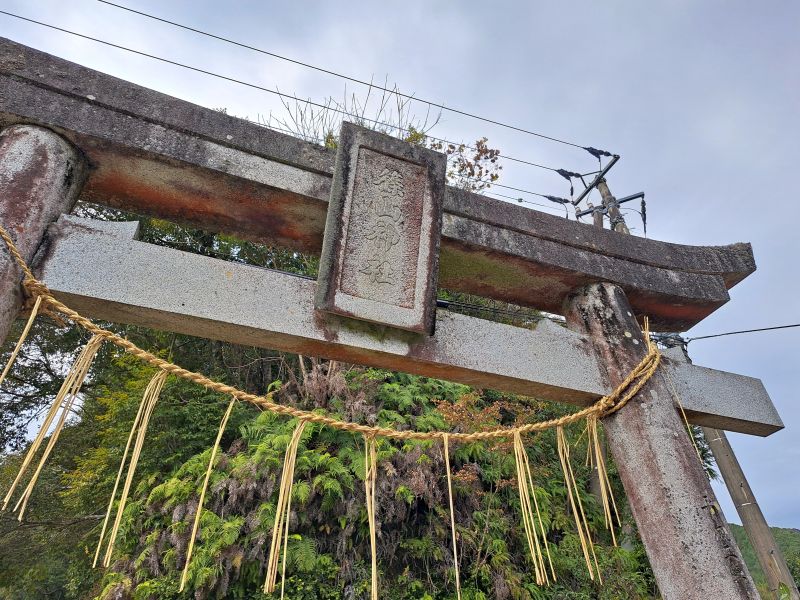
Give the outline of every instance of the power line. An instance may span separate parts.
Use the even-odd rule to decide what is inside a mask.
[[[517,202],[540,207],[550,210],[557,210],[554,206],[550,205],[544,205],[544,204],[504,194],[490,190],[486,190],[481,193],[486,194],[490,194]],[[494,185],[499,185],[497,184],[491,184]]]
[[[292,99],[296,101],[301,101],[295,96],[211,71],[151,54],[77,32],[5,11],[0,10],[0,14],[2,14],[95,42],[155,60],[197,72],[203,74],[262,91],[287,99]],[[397,129],[402,131],[411,132],[407,129],[396,125],[387,124],[381,121],[367,118],[333,107],[328,106],[309,100],[302,100],[305,102],[316,107],[363,120],[374,124]]]
[[[411,100],[423,103],[436,108],[530,135],[558,143],[586,150],[595,155],[596,149],[589,146],[585,146],[502,122],[411,95],[379,86],[370,82],[307,63],[239,42],[234,40],[160,17],[105,0],[97,0],[101,3],[164,23],[208,37],[278,59],[334,76],[362,85],[369,86]]]
[[[77,32],[1,10],[0,13],[15,18],[128,52],[193,71],[276,95],[280,97],[302,102],[327,110],[387,127],[411,133],[410,129],[354,114],[346,111],[309,100],[300,100],[295,96],[287,94],[255,84],[161,57]],[[497,183],[491,185],[508,189],[560,202],[562,199],[554,196]],[[317,138],[294,132],[267,124],[257,122],[247,119],[243,120],[268,128],[315,141],[322,141]],[[498,155],[498,157],[519,162],[558,173],[565,170],[555,168],[508,156]],[[473,150],[478,150],[471,146],[431,136],[426,136],[433,140],[464,147]],[[549,206],[528,201],[520,200],[528,204],[549,208]],[[520,202],[519,198],[511,198]]]
[[[293,95],[288,94],[259,85],[165,58],[94,37],[40,21],[5,11],[0,10],[1,14],[25,21],[128,52],[210,76],[272,94],[283,98],[305,103],[323,110],[328,110],[346,116],[407,133],[412,133],[411,129],[348,112],[344,110],[307,99],[302,100]],[[498,154],[498,158],[512,161],[561,174],[573,172],[506,155]],[[431,140],[465,148],[475,151],[479,150],[473,146],[424,134]],[[372,86],[384,90],[380,86]]]
[[[560,197],[544,194],[523,189],[498,183],[490,182],[490,185],[524,193],[540,197],[551,201],[560,204],[565,204],[570,203],[570,201]]]
[[[483,312],[499,316],[505,316],[518,319],[538,322],[546,319],[558,324],[563,325],[565,321],[556,317],[545,314],[534,314],[529,311],[536,309],[526,309],[522,308],[518,310],[505,309],[497,307],[484,306],[460,301],[452,300],[437,299],[437,307],[447,310],[457,309],[466,311]]]
[[[547,199],[560,204],[566,204],[568,201],[562,198],[494,182],[490,182],[474,177],[466,177],[466,180],[481,184],[489,184],[485,192],[521,203],[537,206],[553,210],[553,206],[530,201],[493,191],[488,188],[493,186],[499,187],[532,195]],[[299,136],[308,141],[322,143],[325,141],[320,138],[289,130],[266,123],[242,117],[236,117],[258,126],[278,131],[286,134]],[[589,175],[594,173],[588,173]]]
[[[748,333],[768,331],[800,327],[800,323],[776,326],[744,330],[734,331],[721,333],[702,336],[686,338],[686,343],[693,341],[712,338]]]

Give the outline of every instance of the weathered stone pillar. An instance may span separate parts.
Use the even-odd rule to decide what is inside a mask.
[[[666,600],[685,600],[691,598],[716,598],[730,600],[758,600],[759,596],[731,534],[675,406],[662,372],[657,372],[636,398],[621,410],[603,421],[607,438],[662,596]],[[568,327],[589,336],[592,348],[611,387],[617,386],[646,354],[645,340],[624,293],[618,286],[599,282],[578,290],[567,298],[565,309]]]
[[[41,127],[28,125],[15,125],[0,132],[0,222],[16,242],[23,257],[30,262],[41,243],[46,229],[62,213],[69,212],[78,196],[86,171],[84,158],[69,142],[50,130]],[[0,243],[0,342],[4,341],[21,307],[22,295],[19,284],[21,272],[7,251],[4,244]]]

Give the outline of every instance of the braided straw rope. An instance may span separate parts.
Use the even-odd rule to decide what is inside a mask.
[[[442,440],[446,434],[452,441],[467,442],[512,438],[516,434],[525,434],[569,425],[588,417],[602,418],[619,410],[637,394],[655,372],[660,364],[661,356],[655,344],[649,339],[647,323],[645,321],[645,337],[648,348],[647,354],[616,389],[586,408],[559,418],[508,428],[501,428],[471,433],[422,432],[410,430],[400,431],[396,429],[358,424],[276,403],[273,399],[273,393],[258,396],[212,379],[200,373],[193,372],[154,355],[136,346],[133,342],[99,326],[55,298],[45,284],[35,277],[5,228],[0,225],[0,236],[24,274],[22,285],[31,297],[41,298],[45,309],[50,312],[58,313],[95,336],[102,338],[143,361],[170,374],[193,382],[214,391],[271,412],[370,437],[381,437],[400,440]]]

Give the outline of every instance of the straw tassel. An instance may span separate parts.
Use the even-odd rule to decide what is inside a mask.
[[[529,549],[534,565],[535,580],[538,585],[545,585],[550,583],[544,559],[546,555],[553,581],[556,580],[545,532],[531,475],[529,461],[522,441],[520,432],[516,430],[513,435],[513,441],[518,489],[523,520],[523,524]],[[539,531],[535,530],[538,522]]]
[[[612,516],[612,510],[618,524],[621,522],[608,475],[604,457],[602,453],[601,444],[598,431],[598,421],[596,417],[589,417],[587,421],[588,445],[591,456],[591,464],[596,467],[599,482],[603,509],[606,528],[610,531],[613,543],[616,548],[617,543]]]
[[[283,550],[281,592],[281,598],[284,597],[285,580],[288,540],[289,520],[296,456],[302,433],[307,423],[305,419],[301,419],[295,429],[286,451],[273,530],[273,534],[267,566],[267,575],[264,587],[264,593],[271,593],[275,590],[279,557],[282,539]]]
[[[226,411],[221,421],[212,450],[200,495],[196,512],[184,567],[182,574],[180,585],[179,592],[183,592],[188,576],[188,572],[198,529],[203,508],[205,496],[211,474],[213,469],[214,463],[221,439],[236,400],[235,398],[231,398]]]
[[[370,435],[365,435],[365,490],[366,504],[369,528],[371,556],[371,587],[370,596],[371,600],[378,600],[378,581],[376,539],[375,495],[377,474],[377,460],[376,441],[374,436]]]
[[[166,371],[159,371],[151,380],[146,388],[135,420],[132,426],[128,441],[112,494],[95,558],[96,563],[103,537],[110,515],[113,502],[134,433],[136,430],[136,436],[115,518],[109,538],[103,562],[104,567],[109,566],[119,528],[140,454],[142,449],[150,419],[168,374]]]
[[[50,427],[58,415],[58,419],[35,471],[13,510],[19,510],[18,520],[22,521],[27,505],[39,476],[48,457],[56,443],[74,402],[96,354],[103,342],[103,337],[96,335],[86,344],[68,373],[48,412],[36,437],[32,443],[14,480],[3,501],[2,510],[6,509],[17,487],[39,449]]]
[[[37,296],[29,317],[23,330],[0,376],[0,386],[3,383],[7,375],[14,363],[23,345],[26,340],[33,323],[39,311],[42,301],[42,296]]]
[[[97,564],[103,541],[112,510],[119,484],[121,480],[127,458],[135,433],[140,421],[145,404],[145,400],[146,396],[143,396],[142,401],[140,401],[137,412],[131,427],[115,481],[109,501],[93,561],[93,569]]]
[[[443,433],[443,450],[445,462],[447,478],[449,507],[453,550],[454,568],[455,574],[456,592],[457,600],[461,600],[461,593],[459,563],[456,539],[456,534],[453,497],[451,475],[451,470],[449,456],[449,433]]]
[[[588,524],[578,490],[570,460],[570,450],[562,427],[557,427],[557,440],[558,452],[564,476],[567,492],[577,528],[583,554],[590,577],[593,581],[596,574],[600,583],[602,583],[602,578],[599,571],[599,567],[590,533]],[[594,568],[591,564],[594,560]]]

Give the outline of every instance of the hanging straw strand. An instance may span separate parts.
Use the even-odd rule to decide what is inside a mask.
[[[123,474],[129,451],[137,429],[141,420],[145,405],[147,401],[147,395],[144,393],[142,399],[139,404],[136,415],[132,423],[113,488],[110,497],[93,561],[93,569],[97,564],[108,524],[119,485]]]
[[[447,477],[449,508],[450,516],[453,551],[454,566],[457,600],[461,600],[461,593],[460,578],[458,554],[457,550],[456,533],[452,485],[451,478],[451,469],[449,457],[449,434],[445,433],[443,436],[443,451]]]
[[[528,456],[523,444],[520,435],[519,446],[523,460],[525,473],[528,485],[531,491],[530,498],[532,498],[539,526],[542,543],[544,547],[553,581],[557,579],[554,570],[544,527],[533,483]],[[542,570],[545,576],[545,581],[547,578],[546,571],[542,563]]]
[[[3,383],[7,375],[14,363],[23,345],[26,340],[33,323],[38,315],[39,309],[42,303],[42,297],[37,295],[35,302],[25,326],[0,376],[0,386]]]
[[[377,460],[376,441],[374,436],[365,436],[365,484],[366,506],[368,519],[371,555],[371,587],[370,596],[371,600],[378,600],[378,582],[377,563],[376,540],[376,526],[375,497],[377,473]]]
[[[15,478],[4,500],[2,509],[5,510],[15,490],[31,463],[55,418],[59,415],[58,419],[35,471],[13,510],[19,511],[18,520],[22,521],[27,505],[39,476],[48,457],[56,443],[74,401],[87,374],[93,360],[103,341],[99,336],[93,336],[83,349],[70,369],[55,398],[36,437],[32,443]]]
[[[143,409],[125,481],[117,509],[115,520],[110,534],[103,564],[109,567],[119,529],[133,479],[152,413],[158,400],[168,373],[164,371],[160,371],[153,377],[145,390],[143,397]]]
[[[535,492],[527,463],[527,454],[522,443],[520,434],[516,432],[513,437],[517,483],[523,522],[523,526],[531,558],[534,564],[534,574],[537,585],[544,585],[550,582],[546,571],[541,544],[536,528],[536,521],[531,497]]]
[[[589,418],[587,421],[588,436],[588,444],[589,448],[593,454],[593,463],[596,467],[599,486],[601,494],[601,501],[603,508],[606,527],[611,533],[613,545],[616,547],[617,543],[614,525],[612,518],[612,508],[618,524],[620,519],[607,471],[607,467],[603,455],[598,430],[598,422],[596,418]]]
[[[285,571],[287,556],[289,522],[296,456],[302,434],[308,421],[301,419],[296,426],[286,450],[282,475],[280,484],[272,540],[267,565],[267,574],[264,589],[264,593],[272,593],[276,585],[278,563],[280,558],[281,542],[283,547],[281,598],[283,598],[285,583]]]
[[[231,398],[220,424],[211,453],[207,469],[199,498],[188,548],[185,563],[180,582],[179,592],[183,591],[187,581],[189,568],[203,508],[205,496],[222,436],[224,432],[229,418],[236,400],[235,398]]]
[[[569,445],[566,440],[563,428],[559,427],[557,431],[557,440],[558,452],[564,476],[566,488],[577,529],[582,550],[591,580],[595,580],[595,571],[592,566],[592,557],[597,571],[598,581],[602,582],[591,536],[579,492],[570,461],[569,450]]]

